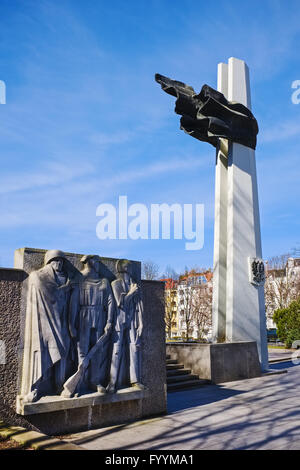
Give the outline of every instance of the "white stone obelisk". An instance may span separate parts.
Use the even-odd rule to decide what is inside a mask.
[[[216,172],[214,266],[213,325],[213,334],[215,342],[225,337],[227,342],[256,341],[262,370],[267,370],[268,366],[264,288],[263,284],[257,285],[250,282],[249,269],[249,259],[257,258],[261,260],[262,254],[255,154],[254,149],[235,143],[228,143],[228,150],[222,140],[217,155]],[[239,102],[251,109],[249,74],[248,67],[244,61],[234,58],[229,58],[228,64],[219,64],[218,71],[218,90],[222,92],[229,101]]]
[[[215,214],[214,237],[214,248],[213,291],[213,319],[212,323],[213,329],[213,339],[215,342],[224,341],[226,338],[226,281],[227,259],[227,179],[228,157],[228,141],[224,139],[220,139],[216,155],[215,186]],[[228,89],[228,65],[222,63],[218,65],[218,84],[217,88],[227,99]]]

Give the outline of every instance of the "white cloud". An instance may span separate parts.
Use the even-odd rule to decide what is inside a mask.
[[[13,192],[28,191],[41,187],[62,185],[84,175],[92,173],[94,169],[91,164],[83,162],[78,165],[63,164],[59,162],[52,161],[45,164],[38,170],[31,171],[29,170],[7,174],[6,175],[2,173],[0,180],[0,194],[5,194]]]
[[[96,206],[108,199],[116,198],[133,184],[138,188],[146,182],[151,185],[154,177],[165,174],[171,174],[184,171],[191,172],[195,169],[205,165],[205,158],[191,157],[185,159],[171,157],[162,161],[142,167],[119,171],[119,173],[103,177],[100,170],[87,162],[76,164],[63,164],[56,162],[48,163],[34,171],[27,171],[11,174],[2,175],[0,182],[0,192],[2,196],[2,201],[0,225],[3,228],[22,226],[56,227],[59,231],[62,227],[85,227],[83,231],[88,231],[94,227]]]
[[[274,125],[261,129],[259,138],[259,142],[262,143],[276,142],[300,135],[300,122],[295,119],[291,119],[281,122],[275,123]]]
[[[131,140],[135,137],[135,132],[125,131],[124,132],[114,133],[101,133],[101,132],[93,134],[90,137],[90,141],[99,145],[105,145],[118,144],[127,142]]]

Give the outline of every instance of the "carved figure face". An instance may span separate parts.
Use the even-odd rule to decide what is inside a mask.
[[[63,259],[61,258],[57,258],[52,260],[51,259],[50,263],[53,269],[57,272],[62,272],[63,270]]]
[[[93,268],[94,268],[95,272],[99,273],[100,271],[100,263],[99,259],[95,258],[92,258],[90,261]]]
[[[131,265],[130,261],[125,260],[122,264],[121,267],[121,272],[128,273],[126,274],[131,275]]]
[[[123,265],[123,268],[124,272],[130,273],[130,264],[129,262],[125,262]]]

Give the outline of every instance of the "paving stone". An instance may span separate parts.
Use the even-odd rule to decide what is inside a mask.
[[[0,429],[0,435],[4,438],[10,437],[11,436],[24,432],[24,428],[20,427],[13,426],[9,427],[4,427]]]
[[[23,427],[23,432],[19,433],[20,434],[11,435],[11,439],[23,445],[31,445],[31,443],[37,440],[41,440],[43,437],[44,436],[40,433],[33,431],[24,431],[24,429]]]
[[[4,438],[9,438],[23,446],[30,447],[36,450],[86,450],[73,443],[64,441],[53,437],[50,437],[41,433],[34,431],[27,431],[25,428],[12,426],[5,426],[3,422],[0,422],[0,435]]]
[[[70,443],[68,443],[57,440],[56,443],[50,443],[42,447],[37,448],[37,450],[81,450],[86,450],[82,448],[81,448],[77,445]]]
[[[168,407],[173,411],[153,422],[145,420],[142,425],[138,422],[126,427],[116,429],[110,428],[109,433],[107,428],[72,435],[71,442],[77,442],[86,449],[110,449],[138,450],[142,449],[171,450],[213,449],[217,450],[228,449],[293,449],[300,450],[300,434],[299,430],[300,412],[300,367],[289,363],[287,368],[288,372],[283,375],[276,375],[244,380],[218,385],[210,385],[201,389],[173,392],[168,395]]]

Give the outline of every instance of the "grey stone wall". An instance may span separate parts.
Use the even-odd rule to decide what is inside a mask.
[[[142,383],[146,385],[150,392],[150,396],[143,399],[142,406],[142,413],[144,416],[162,413],[166,410],[166,402],[167,398],[166,391],[166,357],[165,334],[165,323],[164,319],[165,315],[164,302],[164,283],[157,281],[144,281],[142,283],[142,288],[144,307],[144,324],[142,360],[143,367],[142,374]]]
[[[6,364],[0,365],[0,419],[4,420],[7,424],[23,426],[29,429],[39,430],[48,434],[56,434],[79,431],[107,425],[118,424],[165,413],[166,409],[166,381],[165,348],[164,299],[164,283],[157,281],[141,281],[144,310],[144,330],[142,340],[142,382],[148,389],[144,397],[140,399],[121,401],[86,407],[25,416],[17,415],[15,411],[18,388],[18,379],[21,366],[21,355],[23,339],[24,319],[20,312],[23,310],[22,304],[22,290],[26,284],[27,273],[20,269],[0,269],[0,340],[5,341],[6,351]],[[37,255],[42,257],[43,253]],[[31,271],[28,266],[27,271]]]
[[[32,428],[22,416],[16,415],[15,410],[15,405],[18,386],[19,360],[19,345],[21,328],[20,311],[21,296],[22,284],[26,277],[26,273],[21,270],[0,268],[0,340],[4,342],[5,352],[5,364],[0,364],[0,418],[9,424],[13,424]]]
[[[29,248],[26,247],[15,250],[14,257],[14,267],[23,270],[29,274],[33,271],[40,269],[44,264],[44,257],[47,250],[43,249]],[[99,255],[101,258],[101,276],[106,278],[110,281],[115,280],[116,270],[116,263],[117,259],[113,258],[103,257]],[[80,270],[82,267],[80,260],[84,254],[81,254],[64,252],[67,260],[67,270],[71,272],[73,271]],[[134,278],[139,282],[141,278],[141,262],[131,260],[134,268]]]

